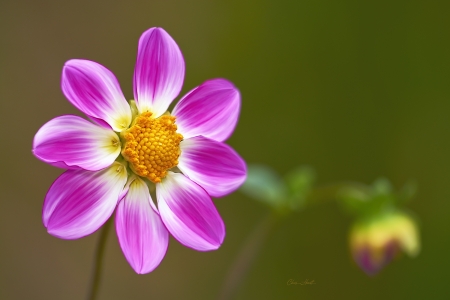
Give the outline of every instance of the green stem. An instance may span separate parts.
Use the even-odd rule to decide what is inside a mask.
[[[103,226],[100,232],[99,240],[98,241],[94,261],[94,265],[92,273],[91,281],[89,290],[87,298],[89,300],[95,300],[98,295],[101,278],[103,259],[107,238],[109,231],[110,226],[111,228],[112,220],[112,216]]]
[[[331,200],[335,200],[338,192],[345,188],[357,189],[365,193],[369,192],[370,187],[364,184],[356,182],[348,181],[341,182],[333,183],[314,188],[311,190],[306,199],[307,204],[328,202]]]
[[[257,225],[247,239],[235,260],[229,270],[219,295],[219,300],[224,300],[231,299],[237,291],[255,260],[262,245],[271,232],[279,216],[272,212]]]

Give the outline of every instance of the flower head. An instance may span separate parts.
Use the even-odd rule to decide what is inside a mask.
[[[207,81],[191,91],[177,103],[171,114],[167,112],[168,107],[180,92],[184,78],[185,66],[181,52],[174,40],[162,28],[152,28],[143,33],[139,41],[137,59],[134,75],[134,100],[127,102],[113,73],[101,65],[92,61],[76,59],[66,62],[62,74],[62,91],[70,102],[89,117],[91,122],[77,116],[65,115],[54,118],[40,128],[33,141],[33,152],[36,157],[49,164],[68,169],[51,186],[45,198],[43,210],[43,222],[49,233],[62,239],[75,239],[91,234],[106,222],[117,207],[115,222],[118,239],[125,256],[130,264],[137,273],[148,273],[158,266],[167,251],[169,232],[185,246],[201,251],[215,250],[222,244],[225,234],[224,224],[210,197],[221,197],[235,190],[244,182],[246,175],[246,164],[231,147],[223,143],[232,133],[236,125],[240,109],[240,93],[228,80],[216,79]],[[156,191],[156,206],[150,194],[149,188]]]
[[[419,237],[418,229],[413,219],[405,213],[396,211],[398,212],[391,212],[356,223],[351,230],[350,235],[350,247],[354,258],[357,263],[367,274],[372,275],[376,274],[385,266],[389,263],[402,251],[406,252],[409,256],[416,256],[420,250]]]

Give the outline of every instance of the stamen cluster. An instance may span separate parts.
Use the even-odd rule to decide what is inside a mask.
[[[161,182],[161,179],[165,177],[168,170],[178,165],[178,158],[181,152],[179,145],[183,138],[182,134],[176,133],[177,127],[174,116],[164,115],[158,118],[152,118],[152,112],[144,112],[135,119],[134,125],[121,135],[125,140],[125,145],[122,151],[123,157],[130,162],[130,168],[138,175],[147,178],[155,183]]]

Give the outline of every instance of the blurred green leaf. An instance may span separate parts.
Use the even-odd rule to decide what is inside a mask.
[[[399,192],[394,191],[393,187],[389,180],[385,178],[378,178],[372,185],[367,187],[366,191],[351,186],[343,188],[338,194],[338,198],[346,211],[359,216],[365,216],[376,215],[384,212],[393,210],[399,204],[408,200],[414,196],[416,188],[416,185],[412,182],[407,183]]]
[[[303,206],[306,202],[306,198],[314,184],[316,179],[316,173],[314,169],[308,166],[301,166],[289,173],[286,177],[286,184],[288,188],[289,194],[289,205],[291,209],[297,209]]]
[[[393,208],[395,204],[396,200],[396,196],[393,187],[391,183],[387,178],[381,177],[374,181],[372,185],[372,198],[368,204],[366,213],[371,214],[379,213]]]
[[[284,203],[287,196],[287,190],[285,185],[281,178],[269,167],[262,165],[248,165],[247,179],[240,189],[244,193],[254,199],[265,203],[273,207],[279,207]]]

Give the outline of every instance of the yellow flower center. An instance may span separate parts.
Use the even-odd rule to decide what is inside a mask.
[[[121,134],[125,141],[125,145],[122,151],[123,157],[130,162],[130,168],[138,175],[147,178],[155,183],[161,182],[161,179],[165,177],[168,170],[174,167],[178,164],[178,158],[181,152],[179,145],[184,136],[176,132],[175,117],[168,115],[164,115],[156,119],[151,117],[152,112],[144,112],[135,119],[134,125]]]

